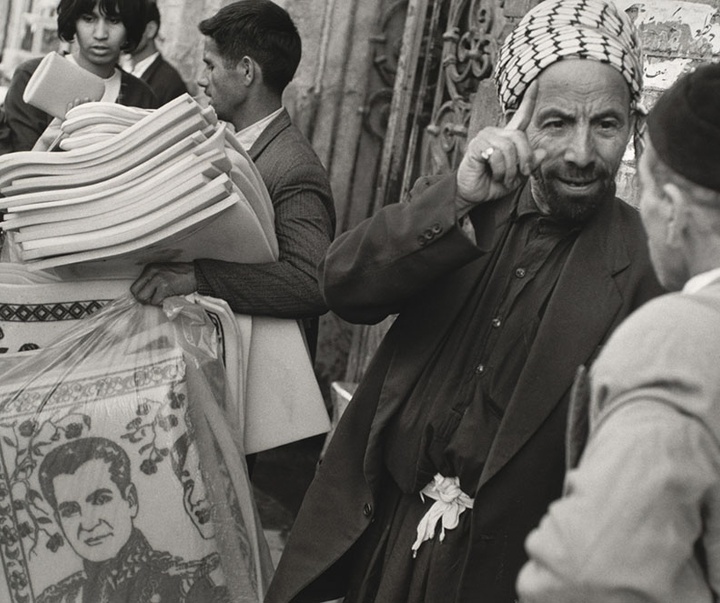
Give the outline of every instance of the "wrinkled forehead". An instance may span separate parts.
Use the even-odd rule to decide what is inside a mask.
[[[626,82],[619,72],[606,64],[570,59],[553,64],[538,76],[538,92],[535,107],[535,113],[555,109],[562,113],[592,117],[608,114],[627,116],[630,111],[630,91]]]

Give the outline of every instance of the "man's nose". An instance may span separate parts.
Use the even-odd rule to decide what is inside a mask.
[[[580,167],[585,167],[595,160],[595,144],[592,135],[591,128],[585,125],[577,125],[572,131],[565,154],[565,160],[574,164]]]
[[[87,512],[83,512],[80,518],[80,521],[78,527],[78,533],[83,532],[91,532],[98,526],[100,522],[97,515],[91,511]]]
[[[103,39],[107,38],[108,32],[107,24],[104,19],[98,19],[95,25],[94,32],[94,37],[97,39]]]

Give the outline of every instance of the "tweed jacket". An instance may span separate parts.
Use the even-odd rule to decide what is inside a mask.
[[[383,430],[408,395],[476,283],[486,269],[490,250],[508,228],[512,197],[478,206],[471,214],[477,238],[476,246],[462,233],[454,214],[455,178],[428,185],[426,180],[416,184],[413,202],[388,206],[353,230],[344,234],[332,245],[321,268],[324,292],[331,309],[352,322],[377,322],[392,313],[398,313],[341,420],[301,508],[268,593],[266,602],[321,601],[344,595],[347,585],[347,569],[353,562],[353,547],[373,520],[374,508],[388,475],[383,461]],[[480,477],[472,515],[473,545],[462,560],[464,577],[456,601],[475,602],[480,598],[495,603],[514,603],[514,581],[525,558],[523,541],[545,512],[549,503],[560,495],[564,472],[564,436],[569,392],[577,366],[590,361],[616,325],[635,308],[661,291],[648,260],[644,234],[636,210],[617,199],[605,204],[578,235],[562,271]]]
[[[43,58],[29,59],[17,67],[14,74],[4,102],[7,124],[11,132],[11,144],[14,151],[26,151],[31,149],[53,119],[51,115],[24,102],[23,95],[28,82]],[[121,70],[121,87],[117,102],[123,105],[144,108],[158,108],[158,101],[151,89],[142,81],[126,72]]]
[[[245,264],[206,259],[194,260],[199,293],[216,297],[227,301],[233,311],[241,314],[271,316],[285,318],[310,319],[304,323],[310,349],[314,350],[317,333],[317,317],[328,310],[320,292],[317,275],[317,266],[324,255],[334,235],[335,225],[335,210],[327,173],[306,138],[291,122],[287,111],[283,110],[267,127],[249,151],[269,192],[275,214],[275,229],[279,250],[278,262],[262,264]]]
[[[578,468],[568,473],[564,498],[551,505],[548,515],[526,541],[531,561],[523,568],[517,585],[524,603],[610,603],[628,600],[628,592],[636,599],[654,603],[717,601],[720,593],[720,376],[716,367],[720,352],[720,281],[695,292],[666,295],[650,302],[629,317],[615,332],[593,366],[583,399],[590,416],[591,434]]]
[[[188,92],[187,86],[177,70],[169,63],[164,58],[160,52],[155,59],[142,74],[140,78],[150,86],[157,98],[160,106],[183,94]]]

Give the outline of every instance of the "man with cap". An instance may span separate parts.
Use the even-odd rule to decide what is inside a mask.
[[[705,65],[682,77],[655,105],[648,118],[648,137],[638,168],[641,189],[640,210],[648,236],[651,259],[661,283],[673,292],[644,305],[616,330],[586,378],[580,376],[573,401],[590,412],[591,434],[577,467],[567,473],[564,498],[553,504],[538,528],[526,539],[530,560],[519,576],[518,587],[523,603],[613,603],[639,601],[650,603],[693,603],[717,601],[720,594],[720,360],[720,113],[720,65]]]
[[[344,596],[346,602],[467,602],[514,603],[516,575],[526,559],[523,542],[554,500],[561,495],[564,472],[564,437],[569,393],[577,366],[591,361],[616,325],[635,308],[661,291],[651,269],[638,212],[615,197],[614,177],[637,118],[642,68],[636,32],[626,16],[605,0],[547,0],[528,13],[506,41],[500,53],[496,76],[508,121],[505,127],[485,127],[470,143],[457,172],[433,184],[420,180],[407,203],[390,205],[335,241],[319,269],[328,306],[348,321],[370,323],[398,314],[337,428],[297,518],[265,601],[321,601]]]

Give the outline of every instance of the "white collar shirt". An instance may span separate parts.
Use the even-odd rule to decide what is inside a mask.
[[[284,111],[282,107],[265,117],[236,133],[236,138],[244,150],[248,151],[273,120]]]

